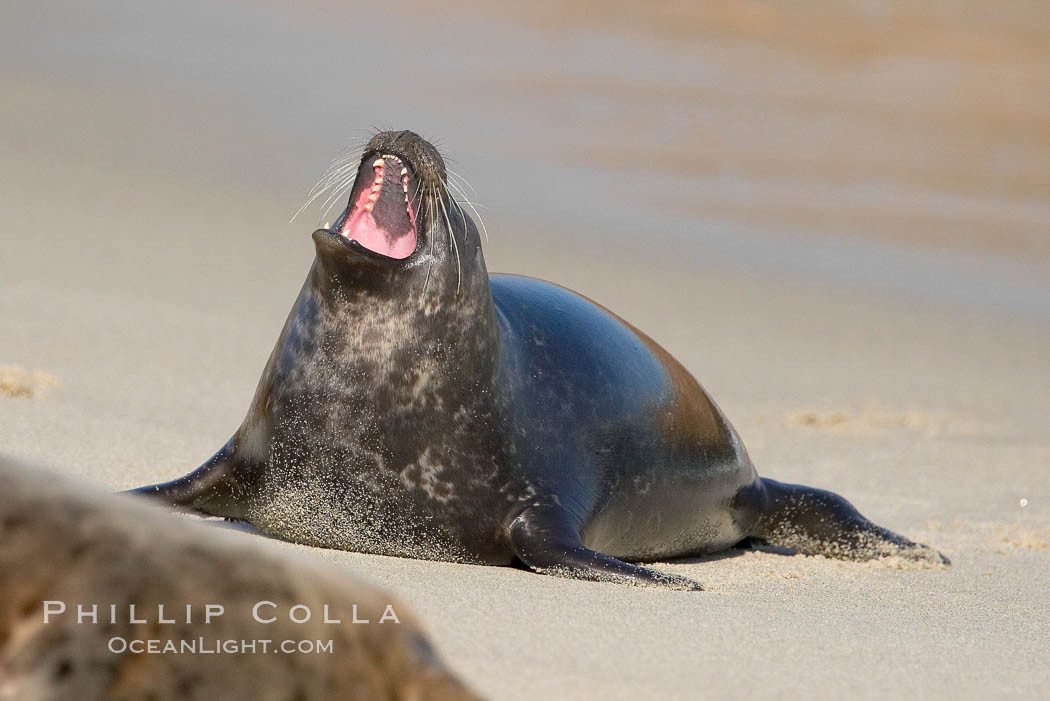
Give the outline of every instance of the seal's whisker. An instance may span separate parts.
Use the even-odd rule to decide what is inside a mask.
[[[349,175],[351,176],[356,175],[357,166],[357,162],[350,162],[336,168],[329,172],[320,190],[328,190],[336,183],[344,179]]]
[[[425,299],[425,295],[427,290],[432,270],[433,262],[432,259],[428,266],[427,271],[420,297],[420,305],[422,305]]]
[[[327,191],[331,188],[333,184],[346,175],[347,171],[351,168],[351,164],[345,164],[337,168],[330,167],[326,174],[321,177],[308,194],[306,202],[297,210],[289,222],[294,221],[299,215]]]
[[[330,196],[323,205],[324,209],[324,216],[327,217],[332,208],[341,200],[343,196],[347,194],[349,187],[352,183],[352,181],[338,188],[335,188]]]
[[[351,162],[348,158],[339,158],[332,161],[329,165],[325,172],[315,185],[311,192],[315,192],[324,189],[326,183],[330,182],[339,173],[343,172]]]
[[[363,153],[363,144],[359,142],[357,145],[344,147],[337,156],[333,159],[333,163],[353,161],[359,161]]]
[[[451,246],[455,254],[457,269],[457,295],[460,293],[462,278],[461,262],[457,244],[452,230],[452,226],[444,203],[444,199],[439,196],[438,200],[446,222],[447,230]]]
[[[331,193],[321,205],[323,214],[322,216],[327,217],[335,204],[340,199],[340,195],[345,191],[345,186],[334,188]]]
[[[434,225],[435,207],[435,200],[436,198],[433,187],[427,187],[427,188],[424,194],[426,200],[427,206],[429,225],[429,229],[428,231],[431,235],[432,245],[437,237],[433,235],[435,227]]]
[[[489,237],[486,224],[477,207],[485,208],[483,205],[473,202],[468,198],[463,190],[453,182],[453,185],[460,196],[462,202],[468,205],[472,210],[480,223],[486,242],[489,241]],[[473,188],[464,180],[463,182],[473,191]],[[474,198],[478,194],[474,192]],[[460,210],[462,213],[462,208],[460,205]]]
[[[477,198],[478,196],[476,191],[470,183],[465,178],[454,171],[446,167],[446,172],[458,180],[462,184],[466,186],[472,193],[472,197]]]
[[[342,155],[334,158],[329,164],[325,172],[310,191],[310,194],[314,194],[320,190],[325,189],[325,183],[336,177],[336,174],[344,171],[346,166],[352,163],[359,161],[361,154],[360,148],[347,149]]]
[[[347,178],[353,173],[353,169],[349,165],[342,170],[331,175],[328,181],[322,189],[315,195],[315,199],[321,195],[327,193],[331,194],[333,192],[337,195],[342,188],[345,187]],[[328,204],[327,198],[324,205]]]
[[[471,207],[478,220],[481,225],[486,242],[490,239],[487,232],[487,228],[482,217],[478,211],[477,206],[483,206],[481,205],[476,205],[467,198],[465,194],[455,183],[451,183],[461,197],[461,201]],[[456,206],[460,206],[458,201]],[[462,207],[460,207],[460,211],[462,212]]]
[[[345,177],[350,173],[355,173],[357,166],[357,159],[332,168],[322,181],[325,184],[319,189],[326,190],[335,182]]]
[[[427,273],[424,283],[420,301],[422,305],[425,295],[431,275],[435,257],[434,253],[435,243],[435,239],[431,230],[428,234],[431,242],[430,259],[428,263]],[[427,221],[431,223],[432,230],[432,198],[426,198],[428,212]],[[421,190],[422,183],[417,185],[417,193]]]
[[[294,221],[298,216],[323,194],[350,169],[359,161],[364,147],[360,145],[344,148],[329,164],[325,172],[318,180],[307,194],[307,200],[296,212],[290,221]]]
[[[342,196],[346,195],[349,189],[353,184],[356,178],[356,169],[351,169],[345,173],[338,185],[331,186],[331,194],[322,206],[324,209],[324,215],[327,216],[334,204],[341,199]]]
[[[360,157],[357,153],[352,153],[345,156],[333,160],[330,164],[326,172],[326,176],[349,165],[355,165],[359,163]]]
[[[483,204],[484,203],[473,202],[463,197],[458,198],[459,202],[467,204],[471,206],[483,208],[487,208],[487,205]]]
[[[314,202],[320,197],[327,188],[318,189],[318,185],[315,185],[313,189],[308,193],[306,201],[299,207],[290,219],[289,223],[294,222],[296,218]]]
[[[423,197],[422,191],[423,187],[423,181],[419,180],[416,185],[416,188],[412,196],[411,201],[416,202],[418,197],[419,201],[417,205],[417,212],[422,209]],[[431,214],[428,209],[428,221],[432,221],[430,219]]]
[[[456,209],[460,217],[465,223],[466,217],[465,213],[458,199],[450,194],[449,198],[450,202]],[[458,189],[454,183],[448,183],[449,186],[456,189],[456,192],[460,192],[462,194]]]
[[[428,215],[428,219],[430,222],[430,229],[433,230],[433,194],[428,188],[420,197],[425,197]],[[434,240],[433,235],[430,239]]]

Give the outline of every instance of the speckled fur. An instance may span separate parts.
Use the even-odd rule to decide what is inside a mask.
[[[416,294],[379,295],[369,286],[353,288],[318,257],[260,383],[255,411],[249,414],[239,435],[254,434],[261,419],[267,426],[269,451],[260,463],[261,480],[245,518],[261,529],[292,540],[345,549],[447,559],[483,560],[490,554],[465,548],[462,543],[495,541],[502,525],[499,513],[483,506],[492,493],[512,489],[496,467],[508,460],[503,450],[506,413],[491,390],[495,374],[495,321],[482,260],[456,296],[447,266],[432,273],[431,292],[445,298],[421,305]],[[382,280],[380,291],[399,283]]]
[[[202,512],[246,520],[267,533],[296,542],[371,553],[506,565],[517,557],[536,569],[598,579],[695,589],[696,583],[624,564],[722,550],[750,535],[775,540],[797,523],[822,542],[859,542],[857,532],[898,548],[915,545],[866,521],[846,501],[823,492],[805,514],[794,507],[813,490],[759,480],[737,433],[693,377],[654,341],[609,311],[570,290],[527,277],[488,275],[476,226],[448,196],[443,161],[431,145],[407,131],[379,134],[364,150],[362,174],[377,154],[392,153],[411,166],[419,181],[417,250],[405,260],[381,257],[338,235],[339,225],[313,233],[318,254],[264,371],[247,417],[229,444],[196,472],[180,480],[137,490]]]

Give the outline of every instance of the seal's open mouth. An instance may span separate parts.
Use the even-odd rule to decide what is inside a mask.
[[[413,202],[415,177],[400,157],[390,154],[380,154],[362,163],[350,200],[350,204],[338,230],[340,235],[359,244],[371,251],[394,259],[405,259],[415,251],[418,237],[416,213]]]

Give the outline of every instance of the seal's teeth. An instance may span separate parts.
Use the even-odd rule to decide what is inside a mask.
[[[375,202],[378,198],[378,192],[374,191],[369,195],[368,200],[370,202]]]
[[[364,206],[363,208],[365,212],[371,212],[373,207],[373,202],[367,202]]]
[[[408,175],[408,171],[406,167],[403,167],[400,172],[400,175],[403,177]]]
[[[372,167],[375,168],[381,168],[385,165],[384,160],[383,158],[378,158],[373,162]]]

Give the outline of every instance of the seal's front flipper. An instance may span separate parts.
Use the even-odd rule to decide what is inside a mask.
[[[237,465],[233,457],[234,446],[232,438],[220,451],[194,471],[173,481],[137,488],[122,493],[145,496],[168,505],[192,510],[207,515],[240,518],[241,486],[244,479],[239,479]]]
[[[939,564],[950,564],[948,558],[933,550],[879,526],[862,516],[846,499],[832,492],[799,485],[786,484],[763,478],[760,487],[765,493],[764,508],[752,535],[773,545],[790,548],[802,554],[813,555],[819,554],[840,559],[868,560],[892,555]]]
[[[550,505],[536,505],[525,510],[510,523],[507,530],[508,539],[515,554],[525,565],[539,572],[560,576],[597,581],[605,581],[642,586],[698,591],[703,589],[700,584],[687,578],[627,563],[587,548],[583,545],[578,529],[569,513],[561,507]]]

